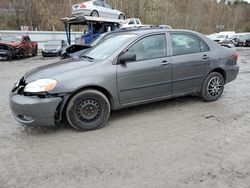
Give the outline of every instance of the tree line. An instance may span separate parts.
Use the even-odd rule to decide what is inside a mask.
[[[189,29],[208,34],[209,33],[217,32],[220,30],[224,30],[240,32],[250,32],[250,4],[247,3],[241,0],[233,1],[221,0],[219,3],[218,0],[139,0],[106,0],[109,2],[117,9],[123,11],[127,17],[133,17],[140,18],[144,24],[150,24],[154,25],[165,24],[172,26],[174,28]],[[63,30],[64,26],[60,20],[61,17],[65,17],[71,15],[71,5],[75,3],[80,3],[84,0],[4,0],[0,0],[2,1],[0,9],[0,29],[2,30],[13,29],[20,30],[21,26],[30,26],[39,30]]]

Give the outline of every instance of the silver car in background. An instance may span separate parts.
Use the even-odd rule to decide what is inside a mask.
[[[114,9],[110,4],[108,4],[106,0],[90,0],[92,1],[88,1],[78,4],[76,4],[72,5],[72,15],[84,14],[86,16],[101,17],[118,19],[125,20],[126,18],[125,14],[124,13]]]
[[[46,42],[42,48],[42,56],[44,57],[53,56],[57,56],[61,55],[62,50],[66,48],[67,46],[68,48],[68,43],[66,41],[62,40],[50,40]]]

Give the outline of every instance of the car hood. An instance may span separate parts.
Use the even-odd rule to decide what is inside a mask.
[[[21,44],[21,42],[6,42],[0,41],[0,44],[8,45],[14,47],[19,47]]]
[[[96,63],[87,61],[80,60],[74,60],[72,59],[68,60],[64,60],[51,64],[39,67],[32,70],[23,76],[26,83],[28,83],[34,81],[38,79],[47,78],[52,78],[59,74],[63,74],[63,73],[75,70],[78,70],[79,68],[83,68],[91,66],[92,65]]]

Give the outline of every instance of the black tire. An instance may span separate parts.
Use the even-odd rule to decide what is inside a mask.
[[[13,60],[13,56],[8,56],[6,59],[6,60],[11,61]]]
[[[37,56],[37,48],[33,50],[32,55],[33,56]]]
[[[99,13],[95,10],[91,12],[90,16],[95,17],[99,17]]]
[[[19,59],[27,57],[27,55],[24,49],[21,49],[19,52]]]
[[[103,127],[109,118],[111,109],[109,101],[106,96],[102,93],[96,90],[88,89],[90,90],[86,90],[79,92],[72,97],[69,102],[66,109],[66,116],[69,123],[72,127],[80,131],[86,131],[95,130]]]
[[[120,14],[118,18],[120,20],[125,20],[126,19],[125,15],[121,14]]]
[[[224,90],[225,80],[221,74],[217,72],[213,72],[209,74],[204,81],[203,84],[201,91],[201,98],[205,101],[210,102],[218,100],[221,96]]]

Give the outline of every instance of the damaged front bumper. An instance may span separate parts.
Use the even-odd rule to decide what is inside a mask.
[[[35,126],[55,126],[57,122],[61,119],[61,104],[62,104],[64,100],[64,96],[54,95],[48,95],[38,94],[28,95],[23,92],[23,90],[25,86],[25,82],[22,77],[22,79],[16,83],[10,94],[9,99],[10,107],[16,120],[22,124],[26,125]]]

